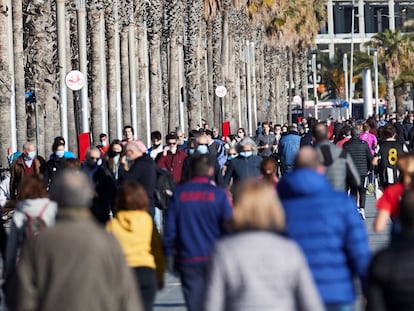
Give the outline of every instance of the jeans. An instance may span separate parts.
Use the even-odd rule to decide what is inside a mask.
[[[203,302],[205,289],[206,277],[207,263],[198,263],[196,264],[184,264],[179,266],[178,269],[180,273],[182,288],[187,308],[188,311],[200,311],[200,306]]]
[[[355,310],[354,305],[353,303],[345,303],[341,304],[325,304],[326,310],[327,311],[353,311]]]

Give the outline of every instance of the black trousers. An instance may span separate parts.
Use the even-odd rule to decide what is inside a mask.
[[[144,310],[148,311],[152,311],[157,289],[157,282],[155,269],[147,267],[134,267],[133,269],[137,282],[137,286],[139,290],[140,295],[142,299]]]

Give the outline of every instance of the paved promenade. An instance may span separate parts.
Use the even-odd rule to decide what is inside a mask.
[[[166,275],[166,285],[164,289],[158,293],[154,309],[154,311],[185,311],[186,309],[183,299],[179,279],[175,278],[168,274]],[[366,219],[365,221],[369,237],[369,241],[371,249],[374,252],[387,244],[389,227],[384,233],[377,234],[372,231],[372,224],[376,213],[375,206],[375,197],[372,195],[367,195]],[[360,299],[356,303],[357,311],[360,311],[364,310],[360,293]]]

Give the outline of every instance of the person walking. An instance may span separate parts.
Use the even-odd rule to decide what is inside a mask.
[[[139,183],[143,186],[146,191],[149,200],[148,211],[154,218],[155,213],[154,192],[155,187],[156,183],[156,166],[155,162],[151,159],[144,149],[142,149],[141,145],[134,142],[130,142],[125,146],[127,159],[123,159],[124,163],[123,164],[124,168],[121,175],[119,177],[119,182],[121,186],[125,181],[131,180],[135,181]],[[124,162],[128,160],[129,163]]]
[[[251,138],[247,137],[241,140],[236,146],[238,152],[238,156],[231,160],[227,166],[224,178],[224,182],[227,187],[237,184],[240,180],[246,179],[250,177],[257,177],[261,175],[260,169],[260,165],[262,161],[261,157],[257,155],[257,147],[254,141]]]
[[[231,224],[233,234],[220,240],[214,248],[209,268],[204,311],[218,311],[277,310],[292,311],[297,310],[320,311],[324,309],[304,256],[299,247],[292,241],[283,236],[285,221],[284,213],[280,202],[277,196],[274,186],[263,180],[253,179],[242,182],[237,188],[234,197],[234,212]]]
[[[368,282],[367,311],[406,310],[414,310],[414,298],[412,289],[414,282],[414,274],[411,268],[414,257],[414,189],[410,188],[401,196],[398,220],[401,226],[401,232],[391,240],[390,245],[378,252],[374,257],[370,265]]]
[[[357,207],[353,199],[348,196],[344,191],[336,191],[324,175],[326,168],[322,164],[316,151],[311,147],[302,147],[296,157],[294,170],[279,180],[277,188],[286,216],[286,229],[287,235],[298,243],[305,255],[321,297],[328,311],[352,310],[356,295],[354,287],[354,276],[358,277],[362,285],[363,293],[366,294],[366,281],[370,256],[366,230],[363,222],[357,211]]]
[[[300,144],[301,138],[298,133],[296,128],[292,126],[288,126],[288,133],[281,138],[278,145],[278,152],[279,158],[281,162],[282,176],[293,169],[294,160],[297,153],[300,148]]]
[[[360,178],[361,182],[359,186],[351,185],[350,188],[350,193],[355,199],[357,203],[358,207],[358,211],[363,219],[365,219],[365,212],[366,194],[368,179],[369,172],[372,171],[372,155],[369,147],[366,141],[360,139],[361,130],[355,126],[352,130],[352,138],[342,146],[348,152],[352,159],[358,171]]]
[[[190,181],[178,186],[175,190],[167,210],[164,233],[164,253],[167,258],[167,267],[171,273],[174,269],[174,258],[180,277],[186,306],[189,311],[198,311],[205,291],[206,270],[212,248],[216,241],[226,233],[225,223],[232,217],[232,210],[228,196],[225,190],[212,184],[211,180],[214,170],[214,163],[212,158],[207,155],[194,154],[189,159]]]
[[[152,311],[157,289],[161,289],[163,286],[164,271],[165,265],[161,242],[153,220],[147,211],[149,202],[145,189],[141,185],[134,181],[127,181],[119,188],[116,198],[116,217],[110,220],[106,225],[107,230],[113,234],[119,241],[125,255],[128,266],[133,269],[137,282],[137,287],[142,298],[145,311]]]
[[[143,310],[132,272],[126,264],[122,250],[117,240],[94,222],[89,207],[92,202],[94,190],[89,178],[85,173],[78,169],[64,169],[53,181],[50,191],[50,199],[58,204],[58,211],[57,220],[55,225],[42,231],[33,239],[29,239],[23,246],[20,259],[16,273],[16,288],[9,302],[9,310],[14,311],[32,310],[53,311],[85,310],[92,311],[139,311]]]
[[[318,123],[313,127],[314,145],[316,151],[322,164],[326,166],[326,177],[331,183],[336,190],[345,191],[350,186],[359,186],[361,182],[359,174],[351,157],[347,152],[340,147],[337,146],[329,140],[329,133],[327,127],[322,123]]]
[[[43,175],[46,169],[46,162],[42,157],[37,155],[35,145],[31,142],[26,142],[23,146],[23,153],[15,159],[11,167],[10,174],[11,172],[10,181],[10,200],[16,200],[18,193],[18,189],[20,185],[26,176],[39,175]]]

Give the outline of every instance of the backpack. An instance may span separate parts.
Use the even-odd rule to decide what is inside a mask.
[[[155,206],[162,210],[166,210],[170,199],[171,198],[176,185],[174,180],[170,172],[164,169],[157,168],[156,183],[154,191],[155,201]]]
[[[19,240],[19,244],[21,244],[27,239],[25,238],[30,238],[37,235],[37,234],[47,226],[45,222],[42,217],[47,208],[49,204],[49,202],[44,205],[44,206],[40,212],[37,216],[32,216],[27,213],[28,212],[23,212],[26,218],[23,223]]]

